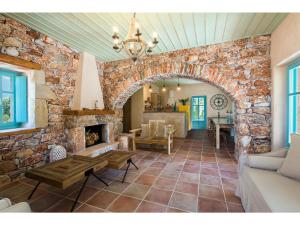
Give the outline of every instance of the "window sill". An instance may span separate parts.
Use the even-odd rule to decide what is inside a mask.
[[[26,134],[40,131],[42,129],[38,128],[18,128],[14,129],[10,129],[4,130],[0,130],[0,137],[9,136],[17,135],[22,134]]]

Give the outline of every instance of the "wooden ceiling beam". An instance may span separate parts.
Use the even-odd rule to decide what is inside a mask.
[[[2,62],[13,65],[22,67],[27,69],[40,70],[41,70],[41,65],[30,61],[25,60],[15,57],[0,53],[0,62]]]

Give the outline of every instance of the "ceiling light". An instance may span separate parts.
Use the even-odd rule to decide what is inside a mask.
[[[179,78],[178,77],[177,90],[178,91],[182,90],[181,89],[179,82]]]
[[[153,38],[150,42],[146,43],[143,39],[142,37],[142,33],[140,31],[140,25],[136,19],[135,16],[135,12],[134,15],[132,19],[131,20],[129,28],[128,33],[125,39],[121,41],[119,41],[120,37],[119,36],[119,31],[117,27],[113,27],[113,35],[112,37],[114,41],[113,49],[117,52],[121,52],[122,49],[125,49],[125,52],[131,57],[134,62],[140,57],[145,54],[145,55],[149,55],[151,53],[158,43],[158,34],[154,31],[152,37]]]
[[[165,79],[164,82],[162,89],[163,92],[166,92]]]
[[[152,88],[150,84],[149,88],[149,92],[152,92]]]

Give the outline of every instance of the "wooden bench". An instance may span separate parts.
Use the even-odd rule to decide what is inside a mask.
[[[136,150],[136,145],[139,144],[153,145],[166,146],[169,155],[171,153],[171,149],[173,146],[173,142],[174,134],[176,131],[172,125],[165,125],[165,129],[169,127],[171,129],[167,129],[165,136],[161,135],[157,135],[157,131],[158,128],[153,127],[157,130],[153,134],[150,129],[154,126],[150,124],[152,123],[150,122],[156,122],[154,121],[149,121],[148,135],[142,136],[137,136],[137,134],[142,132],[142,128],[134,129],[129,131],[133,134],[133,149]],[[159,121],[157,123],[161,122],[163,123],[165,122]]]
[[[132,156],[133,156],[137,153],[133,152],[123,151],[112,150],[100,155],[93,158],[91,158],[96,160],[97,161],[99,159],[103,159],[108,161],[108,163],[107,168],[120,169],[122,168],[127,164],[126,170],[122,180],[122,183],[124,183],[128,170],[131,164],[137,169],[139,168],[133,163]]]

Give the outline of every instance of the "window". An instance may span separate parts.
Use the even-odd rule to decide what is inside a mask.
[[[27,105],[27,77],[23,75],[19,72],[1,69],[0,70],[0,130],[20,127],[27,122],[27,117],[28,112]]]

